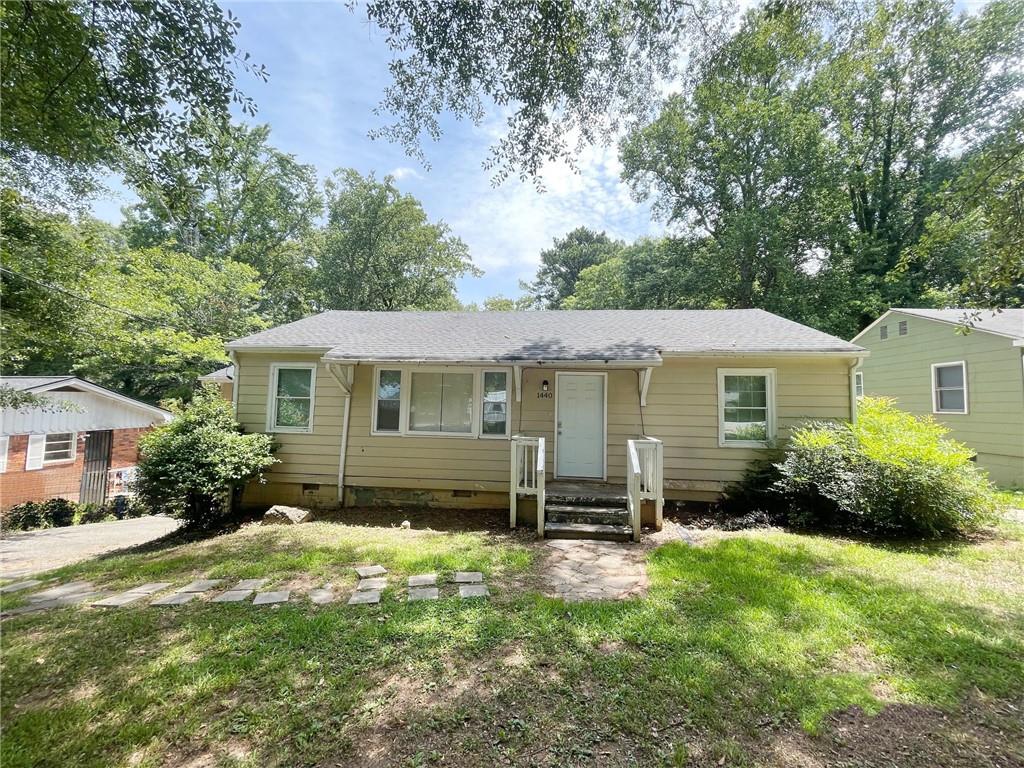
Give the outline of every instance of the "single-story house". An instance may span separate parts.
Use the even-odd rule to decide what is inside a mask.
[[[102,503],[124,489],[137,462],[139,437],[153,426],[171,420],[169,412],[74,376],[12,376],[0,378],[0,386],[41,396],[54,402],[54,407],[28,407],[21,409],[4,409],[0,414],[0,507],[7,508],[19,503],[60,497],[84,503]]]
[[[996,484],[1024,487],[1024,309],[1005,309],[997,312],[960,309],[929,309],[891,308],[854,338],[853,342],[871,351],[858,372],[858,385],[865,394],[894,397],[899,408],[918,415],[930,415],[951,429],[951,436],[976,450],[978,463]]]
[[[215,387],[222,397],[227,400],[233,401],[234,377],[234,365],[229,365],[218,369],[208,374],[198,377],[199,385]]]
[[[281,448],[266,483],[250,485],[242,501],[251,504],[284,503],[327,506],[402,503],[467,507],[510,507],[510,524],[529,520],[542,533],[580,520],[560,508],[561,521],[545,515],[545,500],[610,498],[626,507],[625,529],[637,536],[641,511],[659,525],[663,499],[713,500],[757,458],[805,419],[852,419],[856,405],[852,371],[866,353],[856,345],[761,310],[655,311],[608,311],[468,312],[385,312],[329,311],[236,340],[227,346],[233,360],[237,419],[246,429],[274,434]]]

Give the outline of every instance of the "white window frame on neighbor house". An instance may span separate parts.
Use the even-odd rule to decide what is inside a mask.
[[[931,364],[931,386],[933,410],[932,413],[938,415],[947,415],[951,414],[958,415],[965,415],[969,413],[969,402],[968,381],[965,360]],[[940,410],[939,405],[939,389],[937,386],[937,372],[939,368],[955,367],[958,366],[962,369],[963,395],[964,406],[962,410],[950,410],[948,409]],[[943,388],[946,389],[955,389],[953,388]]]
[[[480,367],[433,365],[392,365],[382,364],[374,367],[372,384],[371,413],[371,434],[375,436],[418,437],[435,437],[459,439],[490,439],[505,440],[509,439],[511,427],[511,396],[512,373],[511,369],[499,367]],[[413,373],[436,373],[473,374],[472,415],[470,432],[453,432],[414,430],[409,427]],[[483,412],[483,378],[485,373],[505,373],[506,391],[506,417],[504,434],[482,434]],[[397,371],[401,374],[399,400],[399,424],[397,430],[380,430],[377,423],[380,375],[382,371]]]
[[[718,423],[719,447],[749,447],[761,448],[768,447],[776,437],[776,368],[718,368],[717,372],[718,392]],[[726,440],[725,427],[725,376],[762,376],[766,378],[766,411],[767,433],[766,440],[762,441],[740,440]]]
[[[266,429],[267,433],[284,433],[307,434],[312,433],[314,424],[317,363],[272,363],[270,367],[268,390]],[[310,370],[310,396],[309,423],[307,427],[284,426],[277,425],[277,409],[279,372],[283,370]]]
[[[3,435],[5,436],[0,436],[0,474],[5,473],[7,470],[9,446],[9,436]]]
[[[46,433],[43,443],[42,464],[49,465],[74,462],[76,458],[77,448],[77,432],[61,432],[59,433]],[[51,438],[60,435],[70,435],[69,455],[63,457],[48,459],[46,457]],[[69,442],[61,439],[60,443]]]
[[[864,394],[864,373],[858,370],[855,374],[855,395],[858,397],[862,397]]]

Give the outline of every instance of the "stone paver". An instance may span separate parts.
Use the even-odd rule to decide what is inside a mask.
[[[260,578],[258,579],[246,579],[240,581],[232,587],[230,591],[247,590],[253,591],[261,589],[269,580],[264,578]]]
[[[482,584],[460,584],[459,589],[459,597],[464,599],[469,598],[475,598],[479,597],[484,598],[489,596],[489,591],[486,585]]]
[[[551,593],[568,601],[626,599],[644,594],[648,587],[648,579],[644,562],[644,551],[632,544],[579,540],[554,540],[545,543],[550,550],[545,566],[545,578]]]
[[[186,592],[180,591],[151,601],[149,605],[156,606],[174,606],[186,604],[199,597],[199,592]]]
[[[378,590],[366,590],[362,591],[356,591],[351,597],[348,602],[349,605],[374,604],[378,604],[381,599],[381,592]]]
[[[105,598],[90,604],[94,607],[123,607],[139,601],[147,596],[143,593],[138,593],[129,591]]]
[[[224,579],[214,579],[210,580],[196,580],[176,591],[182,593],[200,593],[205,592],[223,583]]]
[[[50,600],[31,602],[27,605],[5,611],[3,616],[10,616],[68,606],[75,605],[100,596],[100,592],[93,590],[67,594]]]
[[[283,603],[288,601],[290,596],[291,590],[280,590],[276,591],[259,592],[253,600],[253,605],[259,605]]]
[[[249,589],[233,589],[224,592],[218,595],[210,601],[214,603],[232,603],[244,601],[252,595],[255,590]]]
[[[4,594],[17,592],[26,589],[37,586],[43,583],[41,580],[32,579],[9,584],[0,588],[0,593]]]
[[[384,589],[387,583],[387,578],[364,578],[359,581],[356,587],[357,590],[362,591],[378,591]]]
[[[483,574],[480,572],[465,572],[457,571],[454,576],[453,581],[458,584],[483,583]]]
[[[425,586],[427,587],[410,588],[408,594],[408,602],[426,600],[438,600],[439,596],[439,589],[435,586]]]
[[[75,595],[91,592],[95,593],[94,585],[90,582],[84,581],[74,581],[47,589],[29,596],[28,600],[35,603],[56,600]]]
[[[356,567],[355,569],[360,578],[367,578],[384,575],[388,570],[379,565]]]
[[[318,588],[311,590],[308,596],[311,601],[312,602],[317,605],[323,605],[333,602],[335,598],[335,594],[329,584],[323,588]]]
[[[151,595],[168,588],[172,586],[172,582],[150,582],[128,590],[126,591],[130,593],[138,593],[146,596]]]
[[[437,574],[433,573],[409,576],[408,585],[411,588],[433,586],[437,584]]]

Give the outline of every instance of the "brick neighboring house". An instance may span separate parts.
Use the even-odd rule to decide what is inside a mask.
[[[45,396],[57,402],[70,402],[74,408],[57,410],[35,408],[3,410],[0,423],[0,509],[27,501],[40,501],[57,497],[83,502],[101,503],[121,491],[137,461],[139,437],[154,426],[171,420],[171,413],[73,376],[20,376],[0,378],[0,386]]]

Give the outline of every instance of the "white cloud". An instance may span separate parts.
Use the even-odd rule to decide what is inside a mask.
[[[407,178],[421,179],[422,177],[420,173],[414,168],[406,166],[400,166],[390,171],[389,174],[394,177],[397,182]]]

